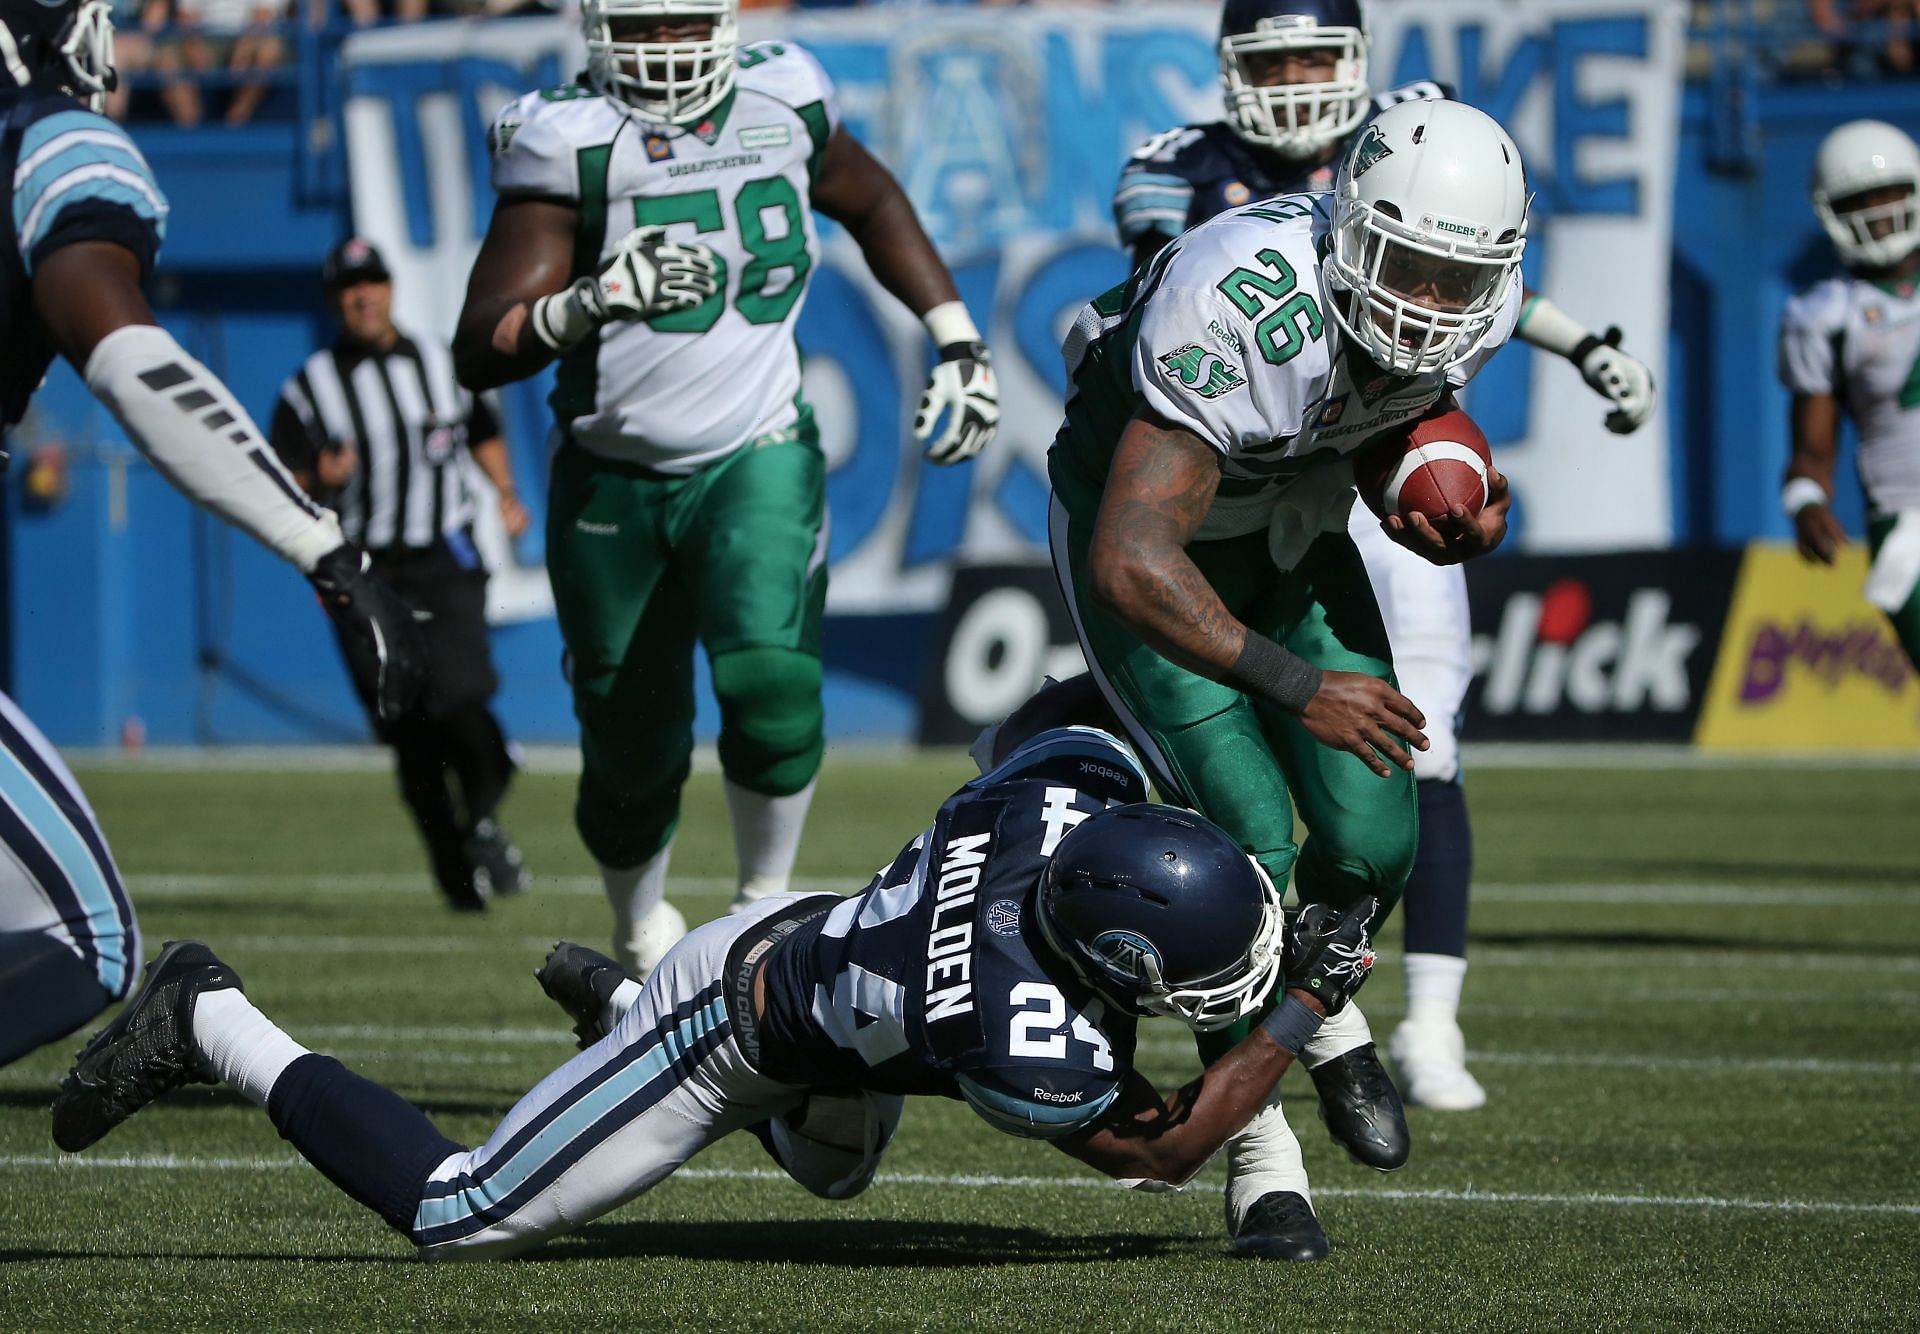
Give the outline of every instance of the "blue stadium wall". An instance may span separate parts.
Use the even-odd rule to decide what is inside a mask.
[[[36,508],[18,483],[7,487],[12,692],[59,744],[112,744],[132,724],[152,743],[313,741],[363,738],[366,731],[343,681],[329,634],[295,575],[177,498],[126,446],[92,444],[120,438],[68,369],[57,367],[40,401],[42,436],[69,441],[66,495],[56,504]],[[1773,378],[1773,332],[1787,294],[1831,269],[1831,256],[1808,211],[1804,182],[1816,143],[1832,124],[1866,114],[1920,126],[1920,85],[1879,83],[1865,86],[1767,88],[1751,109],[1757,164],[1745,173],[1717,169],[1713,96],[1703,85],[1687,89],[1676,174],[1673,254],[1647,258],[1672,267],[1671,381],[1673,526],[1678,544],[1722,548],[1786,533],[1774,499],[1786,455],[1785,396]],[[313,263],[347,226],[340,205],[301,202],[340,191],[314,190],[289,125],[204,134],[150,127],[137,135],[174,203],[171,237],[152,295],[163,322],[264,417],[282,375],[327,334]],[[844,618],[829,628],[829,720],[837,738],[909,736],[932,617]],[[574,733],[551,620],[503,627],[495,635],[508,726],[523,739],[569,739]],[[542,410],[536,390],[521,390],[507,404],[527,491],[540,495]],[[1851,526],[1860,524],[1858,490],[1843,478],[1840,509]],[[893,646],[878,668],[870,648],[879,633]],[[702,731],[712,728],[711,701],[702,700]]]

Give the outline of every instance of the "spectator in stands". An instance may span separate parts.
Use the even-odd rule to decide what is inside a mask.
[[[368,26],[387,20],[399,23],[415,22],[427,17],[429,6],[428,0],[341,0],[348,20],[356,26]]]
[[[289,15],[290,0],[175,0],[175,24],[182,34],[178,50],[187,68],[201,75],[223,69],[238,75],[269,70],[285,63],[287,47],[276,27]],[[237,126],[249,120],[269,91],[266,79],[241,77],[234,85],[224,118],[226,125]],[[162,96],[177,123],[193,126],[203,118],[199,85],[181,84],[163,90]],[[183,93],[171,97],[177,86]]]

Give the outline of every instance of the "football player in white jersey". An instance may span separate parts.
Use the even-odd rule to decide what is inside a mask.
[[[934,464],[955,464],[984,448],[998,425],[997,390],[986,347],[905,195],[889,173],[840,125],[829,80],[812,55],[788,41],[738,45],[735,0],[584,0],[588,69],[576,84],[527,94],[501,111],[492,128],[493,180],[500,198],[476,263],[454,345],[461,379],[476,390],[519,379],[559,358],[547,555],[583,740],[577,826],[600,868],[615,915],[615,949],[625,966],[644,976],[686,928],[662,893],[692,745],[694,642],[705,646],[721,714],[719,749],[739,860],[738,909],[786,887],[823,750],[820,627],[826,580],[825,460],[803,387],[794,327],[819,252],[813,210],[845,226],[880,282],[924,321],[938,354],[914,427]]]
[[[1889,617],[1908,658],[1920,669],[1920,150],[1906,133],[1884,121],[1860,120],[1837,127],[1817,151],[1812,184],[1813,207],[1848,271],[1800,293],[1787,304],[1780,337],[1780,376],[1791,393],[1791,457],[1781,499],[1805,559],[1830,564],[1847,538],[1830,505],[1841,414],[1851,416],[1859,435],[1858,466],[1868,505],[1867,536],[1873,560],[1865,592]]]
[[[1510,337],[1519,314],[1528,201],[1519,150],[1491,118],[1456,101],[1414,100],[1381,111],[1343,159],[1335,193],[1288,195],[1231,209],[1182,234],[1126,283],[1085,308],[1066,344],[1072,392],[1050,457],[1055,561],[1092,673],[1165,794],[1212,818],[1306,902],[1348,903],[1371,893],[1390,910],[1414,863],[1417,811],[1412,755],[1427,746],[1421,711],[1395,688],[1390,647],[1367,572],[1347,531],[1353,496],[1350,451],[1440,405]],[[1327,1253],[1327,1238],[1309,1209],[1299,1149],[1276,1103],[1233,1142],[1228,1193],[1229,1226],[1242,1253],[1311,1260]],[[1304,1051],[1332,1135],[1364,1163],[1387,1171],[1404,1163],[1409,1147],[1398,1095],[1380,1064],[1364,1019],[1351,1007]],[[1477,518],[1461,510],[1441,523],[1385,521],[1390,536],[1434,563],[1454,563],[1490,551],[1505,533],[1506,482],[1491,471],[1489,503]],[[1310,836],[1295,847],[1294,802]]]
[[[1249,200],[1331,188],[1340,159],[1382,109],[1404,102],[1454,96],[1447,86],[1423,79],[1375,94],[1369,83],[1370,36],[1360,0],[1225,0],[1218,48],[1226,119],[1171,129],[1142,145],[1121,173],[1112,206],[1121,242],[1141,266],[1186,228]],[[1389,540],[1364,507],[1356,507],[1352,533],[1366,563],[1391,640],[1398,683],[1426,716],[1430,747],[1414,757],[1421,813],[1418,853],[1405,895],[1407,1017],[1389,1043],[1408,1101],[1439,1110],[1470,1110],[1484,1104],[1485,1092],[1465,1066],[1465,1043],[1457,1019],[1465,973],[1472,842],[1455,726],[1473,673],[1466,579],[1460,566],[1432,566]],[[1655,395],[1649,370],[1619,347],[1619,330],[1596,335],[1545,298],[1527,290],[1516,330],[1519,339],[1566,358],[1609,404],[1608,427],[1629,434],[1650,418]]]

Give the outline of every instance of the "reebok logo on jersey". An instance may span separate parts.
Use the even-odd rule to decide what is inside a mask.
[[[1352,175],[1356,179],[1363,175],[1373,166],[1393,152],[1386,142],[1382,133],[1376,126],[1369,126],[1359,144],[1354,151],[1354,165]]]
[[[1206,399],[1213,399],[1244,385],[1246,381],[1241,372],[1218,355],[1192,343],[1157,358],[1164,368],[1178,377],[1183,387]]]

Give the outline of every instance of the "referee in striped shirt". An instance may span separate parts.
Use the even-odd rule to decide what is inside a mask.
[[[470,535],[477,503],[470,470],[476,464],[498,490],[504,527],[511,538],[525,532],[529,517],[517,498],[499,426],[487,403],[458,386],[446,346],[405,336],[392,322],[392,278],[377,249],[354,238],[335,247],[324,261],[323,282],[340,331],[332,345],[312,353],[283,385],[272,419],[271,442],[286,465],[312,497],[335,508],[348,539],[368,550],[374,569],[415,606],[428,612],[428,685],[419,703],[401,719],[383,725],[373,714],[368,681],[353,681],[378,735],[395,753],[399,787],[427,846],[436,881],[454,908],[480,910],[492,894],[517,892],[528,883],[522,858],[494,816],[515,769],[503,733],[488,705],[499,684],[491,660],[485,612],[487,576]]]

